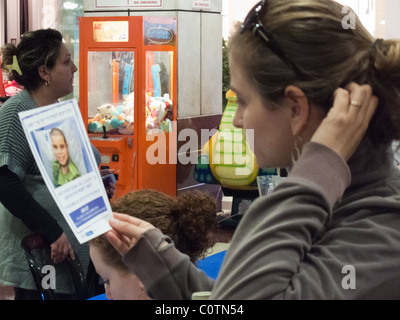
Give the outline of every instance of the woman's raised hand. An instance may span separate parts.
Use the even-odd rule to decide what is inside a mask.
[[[125,214],[116,213],[114,212],[112,217],[109,222],[112,230],[106,233],[106,236],[111,245],[123,256],[132,248],[146,231],[156,228],[148,222]]]
[[[311,141],[325,145],[337,153],[347,162],[355,151],[360,143],[366,132],[370,122],[378,104],[378,98],[372,94],[372,88],[368,85],[359,85],[355,83],[351,83],[344,89],[337,89],[335,92],[335,97],[333,106],[312,137]]]

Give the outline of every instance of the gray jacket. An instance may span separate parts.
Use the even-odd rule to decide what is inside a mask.
[[[193,292],[212,290],[211,299],[400,299],[400,172],[393,164],[393,152],[385,148],[374,149],[364,141],[347,165],[342,159],[329,149],[316,143],[307,143],[302,155],[287,178],[271,194],[255,200],[242,219],[234,235],[217,279],[216,284],[193,265],[186,256],[177,251],[172,243],[158,252],[156,246],[162,236],[159,230],[148,231],[123,259],[126,264],[143,282],[150,296],[156,299],[190,299]]]

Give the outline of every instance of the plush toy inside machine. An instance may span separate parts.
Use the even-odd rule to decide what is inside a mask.
[[[110,51],[96,52],[98,51],[89,52],[88,65],[88,133],[105,133],[115,135],[132,135],[134,131],[134,112],[135,104],[134,81],[134,65],[135,61],[134,53],[128,51],[122,52]],[[152,61],[148,67],[150,72],[146,95],[146,132],[153,132],[159,130],[169,133],[172,129],[171,121],[173,117],[173,103],[170,97],[170,81],[171,73],[170,54],[166,52],[147,52],[147,61]],[[108,88],[108,90],[98,90],[98,88]],[[109,84],[111,78],[113,85]]]

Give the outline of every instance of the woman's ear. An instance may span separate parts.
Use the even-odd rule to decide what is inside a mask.
[[[38,67],[38,72],[40,77],[45,81],[50,81],[51,79],[50,80],[50,75],[47,70],[45,66],[43,65],[42,65]]]
[[[285,92],[285,96],[286,102],[288,106],[290,114],[290,118],[292,129],[293,135],[300,135],[306,126],[309,120],[310,114],[310,105],[306,96],[303,91],[299,88],[291,85],[286,87]]]

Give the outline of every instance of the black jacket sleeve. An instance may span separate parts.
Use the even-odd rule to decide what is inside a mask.
[[[11,171],[5,166],[0,168],[0,201],[9,212],[19,219],[31,230],[35,233],[41,233],[50,244],[57,240],[62,235],[63,231],[51,214],[41,207],[25,188],[22,182],[16,174]]]

